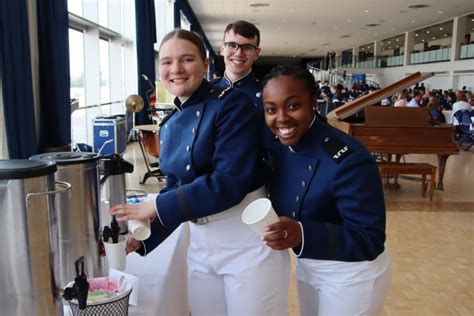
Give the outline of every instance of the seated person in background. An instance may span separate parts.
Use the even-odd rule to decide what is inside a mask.
[[[262,93],[266,125],[279,138],[270,151],[272,169],[269,185],[270,198],[275,211],[281,216],[280,221],[267,226],[268,233],[264,238],[265,244],[276,250],[292,249],[297,257],[297,280],[299,304],[302,315],[330,316],[335,315],[377,315],[381,313],[384,300],[391,282],[391,267],[389,254],[385,247],[385,208],[383,191],[377,166],[371,154],[355,139],[324,122],[316,113],[316,103],[317,91],[313,76],[305,69],[293,66],[277,66],[266,76],[262,86]]]
[[[423,107],[427,107],[430,101],[430,97],[435,95],[435,91],[429,91],[427,88],[422,97],[421,106]]]
[[[442,112],[442,108],[439,102],[439,98],[435,96],[431,96],[429,99],[428,108],[430,112],[430,115],[434,122],[443,123],[447,122],[446,121],[444,114]]]
[[[453,106],[456,101],[456,98],[454,92],[450,91],[448,91],[446,95],[446,109],[449,110],[453,109]]]
[[[407,92],[406,90],[402,90],[398,95],[397,101],[395,102],[394,107],[406,107],[408,105],[407,98]]]
[[[420,107],[421,105],[422,95],[420,91],[415,90],[413,93],[413,97],[407,105],[409,107]]]
[[[472,92],[468,92],[467,91],[466,96],[468,100],[468,102],[471,106],[471,108],[474,108],[474,94]]]
[[[455,113],[460,110],[471,110],[471,105],[467,102],[467,98],[465,92],[463,91],[458,90],[456,93],[456,97],[457,101],[453,105],[453,125],[459,125],[459,123],[455,117],[454,116]]]

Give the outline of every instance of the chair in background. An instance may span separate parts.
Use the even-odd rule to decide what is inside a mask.
[[[456,125],[456,139],[460,146],[462,150],[467,151],[474,145],[474,110],[460,110],[454,113],[454,117],[457,121],[459,125]]]

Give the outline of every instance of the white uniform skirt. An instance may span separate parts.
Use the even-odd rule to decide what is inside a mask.
[[[246,206],[255,199],[265,196],[265,190],[261,188],[248,194],[242,202],[228,210],[207,218],[202,225],[190,223],[190,243],[188,253],[188,287],[190,307],[193,316],[206,315],[286,315],[290,268],[289,251],[276,251],[265,245],[257,234],[247,225],[242,222],[241,215]]]
[[[382,310],[384,299],[389,289],[391,281],[391,263],[389,254],[387,249],[373,261],[352,262],[306,259],[297,259],[297,267],[298,293],[301,316],[311,315],[328,316],[379,315]]]

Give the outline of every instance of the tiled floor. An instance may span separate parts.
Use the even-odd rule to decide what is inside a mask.
[[[393,263],[393,276],[392,285],[384,306],[383,315],[474,315],[474,152],[461,152],[460,154],[451,156],[448,160],[444,182],[445,191],[434,191],[433,202],[421,197],[421,182],[400,178],[400,191],[386,191],[387,218],[387,246],[391,254]],[[140,189],[150,192],[158,192],[161,184],[155,179],[149,179],[145,185],[139,185],[139,179],[145,172],[145,165],[137,144],[132,142],[127,149],[126,159],[135,164],[135,172],[127,176],[127,189]],[[298,315],[298,307],[293,268],[293,276],[289,296],[289,315]],[[405,158],[410,162],[427,162],[437,165],[435,155],[409,155]]]

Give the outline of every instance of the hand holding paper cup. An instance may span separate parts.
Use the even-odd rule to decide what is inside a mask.
[[[120,235],[118,238],[118,243],[113,243],[111,238],[103,241],[107,260],[109,267],[120,271],[124,271],[126,267],[126,243],[127,239],[126,236]]]
[[[150,225],[150,219],[143,220],[128,220],[128,230],[131,234],[134,239],[141,241],[148,239],[151,234]],[[137,190],[127,190],[127,204],[138,204],[146,201],[148,195],[145,191]]]
[[[279,219],[271,204],[270,200],[266,198],[261,198],[254,201],[247,206],[242,214],[242,221],[246,224],[250,225],[252,228],[258,235],[263,236],[271,232],[265,231],[265,228],[269,225],[279,221]]]
[[[141,241],[145,240],[149,238],[151,234],[150,225],[150,219],[145,219],[147,220],[129,220],[128,223],[128,229],[134,239]]]

